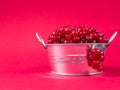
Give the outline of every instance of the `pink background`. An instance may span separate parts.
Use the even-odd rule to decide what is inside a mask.
[[[39,0],[1,0],[0,3],[0,90],[81,90],[98,90],[102,89],[107,90],[120,90],[120,58],[119,54],[120,48],[120,36],[119,34],[112,44],[107,48],[105,61],[104,64],[104,72],[102,75],[90,76],[70,77],[64,76],[50,75],[50,68],[47,56],[46,50],[42,47],[38,41],[35,36],[35,32],[39,32],[43,37],[46,41],[49,34],[55,29],[61,26],[70,24],[71,25],[76,25],[87,24],[94,27],[98,29],[102,32],[109,38],[116,29],[120,32],[120,1],[118,0],[61,0],[43,0],[45,1]]]

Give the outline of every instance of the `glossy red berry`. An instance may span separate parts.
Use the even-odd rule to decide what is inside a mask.
[[[65,39],[63,43],[70,43],[70,41],[66,40]]]
[[[104,55],[101,55],[99,59],[99,61],[103,61],[104,59]]]
[[[61,43],[64,43],[65,39],[61,39]]]
[[[72,35],[68,35],[64,36],[67,37],[65,39],[69,41],[72,40],[73,36],[72,38]]]
[[[97,69],[98,73],[99,72],[103,71],[103,67],[101,66],[100,65]]]
[[[108,43],[108,39],[107,38],[103,38],[101,41],[101,43]]]
[[[93,61],[94,59],[92,55],[88,55],[87,58],[89,61]]]
[[[98,37],[99,39],[99,35],[97,33],[93,33],[93,39],[96,40],[97,40]]]
[[[54,42],[54,40],[53,42],[50,38],[48,41],[48,44],[53,44]]]
[[[88,66],[92,67],[90,66],[92,66],[92,61],[88,61]]]

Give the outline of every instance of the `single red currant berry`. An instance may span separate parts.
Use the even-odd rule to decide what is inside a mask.
[[[61,36],[62,34],[62,32],[57,32],[57,35]]]
[[[84,37],[83,32],[81,30],[79,33],[79,36],[82,40]]]
[[[92,66],[92,61],[89,61],[88,59],[88,66],[92,67],[90,66]]]
[[[70,41],[66,40],[64,40],[64,43],[70,43]]]
[[[68,29],[64,31],[66,32],[65,35],[68,35],[72,32]]]
[[[48,41],[48,44],[53,44],[54,43],[50,38]]]
[[[103,55],[104,55],[104,52],[101,51],[100,54]]]
[[[67,35],[66,38],[66,40],[70,40],[68,41],[72,40],[72,35]]]
[[[86,32],[88,31],[84,30],[82,31],[84,36],[88,33]]]
[[[55,31],[53,31],[52,34],[54,36],[58,35],[57,34],[57,30]]]
[[[79,27],[77,27],[77,31],[80,32],[81,30],[81,28]]]
[[[85,43],[86,39],[84,38],[80,40],[83,41],[81,42]]]
[[[64,43],[65,39],[61,39],[61,43]]]
[[[95,40],[93,40],[93,43],[97,43],[97,41]]]
[[[57,36],[57,42],[60,43],[61,41],[61,36]]]
[[[101,43],[102,41],[102,37],[99,37],[98,39],[98,43]]]
[[[101,61],[105,60],[104,59],[104,55],[101,55],[99,59]]]
[[[98,40],[96,39],[100,36],[96,33],[93,33],[93,39],[96,40]]]
[[[100,33],[99,32],[99,37],[104,37],[104,34]]]
[[[73,43],[73,41],[71,40],[68,42]]]
[[[87,58],[89,61],[93,61],[94,59],[92,55],[88,55]]]
[[[55,42],[57,41],[57,36],[52,36],[51,39],[54,43]]]
[[[108,43],[108,39],[104,38],[101,40],[101,43]]]
[[[99,66],[97,66],[93,64],[92,63],[92,68],[95,69],[99,68],[97,67]]]
[[[99,72],[103,71],[103,67],[101,66],[97,68],[98,73]]]

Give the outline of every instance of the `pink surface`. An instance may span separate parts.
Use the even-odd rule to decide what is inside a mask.
[[[120,90],[120,61],[119,50],[120,52],[120,34],[117,37],[107,50],[106,52],[106,56],[104,64],[105,69],[103,74],[94,76],[79,76],[75,77],[59,76],[49,74],[50,68],[46,50],[41,46],[35,36],[35,32],[39,32],[43,37],[46,40],[51,31],[60,26],[71,24],[72,25],[80,25],[84,23],[99,29],[101,32],[105,33],[106,36],[110,37],[113,32],[117,29],[120,29],[120,7],[119,5],[120,1],[118,0],[76,0],[72,1],[68,0],[47,0],[43,1],[37,0],[1,0],[0,3],[0,90],[57,90],[81,90],[79,89],[86,90],[97,90],[101,89],[108,90]]]

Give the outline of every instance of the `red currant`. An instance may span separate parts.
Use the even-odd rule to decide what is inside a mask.
[[[92,55],[88,55],[87,58],[89,61],[93,61],[94,59]]]
[[[49,40],[48,43],[64,43],[62,39],[65,39],[68,43],[70,40],[70,43],[107,43],[108,41],[109,40],[105,38],[103,34],[98,32],[99,31],[95,29],[87,26],[88,25],[81,25],[80,27],[68,25],[61,27],[57,30],[54,31],[50,36],[48,40]],[[78,37],[80,38],[75,38]]]
[[[80,38],[78,37],[73,37],[73,41],[74,43],[78,43],[80,40]]]
[[[88,61],[88,66],[92,67],[90,66],[92,66],[92,61]]]
[[[99,72],[103,71],[103,67],[101,66],[100,65],[97,69],[98,73]]]
[[[64,40],[64,43],[70,43],[70,41],[66,40]]]
[[[89,62],[93,63],[91,65],[92,68],[98,70],[96,71],[100,71],[100,67],[102,62],[103,62],[104,58],[104,52],[103,52],[97,48],[93,49],[92,51],[90,50],[89,49],[87,57],[88,61],[88,64],[90,67]],[[102,69],[101,68],[101,70],[102,70]]]
[[[66,35],[66,40],[70,41],[71,39],[72,41],[72,35]]]

